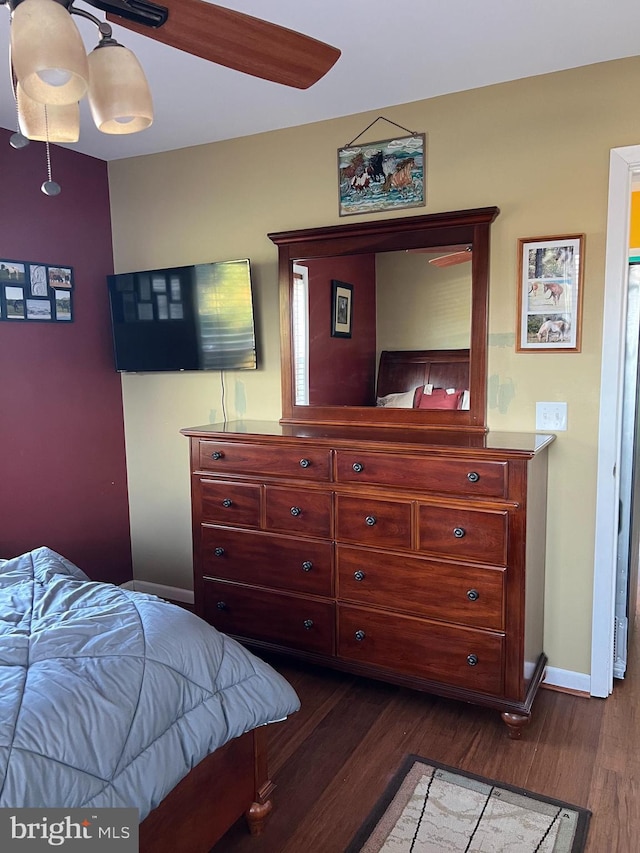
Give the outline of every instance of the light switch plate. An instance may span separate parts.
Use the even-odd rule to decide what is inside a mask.
[[[567,402],[536,402],[536,430],[549,431],[554,432],[567,430]]]

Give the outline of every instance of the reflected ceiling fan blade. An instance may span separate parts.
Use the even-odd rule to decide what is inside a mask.
[[[472,257],[472,248],[470,244],[457,244],[444,246],[423,247],[407,250],[411,252],[437,254],[441,256],[429,260],[429,263],[439,267],[445,267],[471,261]]]
[[[457,252],[470,249],[470,244],[467,243],[463,244],[454,244],[413,248],[406,250],[409,252],[439,254]]]
[[[338,49],[305,35],[269,22],[201,0],[157,0],[169,9],[168,22],[157,28],[147,27],[113,14],[106,14],[109,21],[204,59],[253,76],[300,89],[308,88],[324,76],[341,56]]]
[[[439,267],[446,267],[471,261],[472,257],[472,252],[470,248],[468,248],[462,251],[454,252],[449,254],[430,259],[429,263]]]

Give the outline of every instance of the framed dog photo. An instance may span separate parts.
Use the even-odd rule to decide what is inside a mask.
[[[581,352],[581,319],[583,279],[584,234],[553,237],[523,238],[518,241],[518,331],[516,341],[516,352]]]

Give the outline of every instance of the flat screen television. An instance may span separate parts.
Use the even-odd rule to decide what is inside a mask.
[[[246,259],[110,275],[108,281],[116,370],[120,372],[140,372],[257,369],[257,362],[250,262]]]

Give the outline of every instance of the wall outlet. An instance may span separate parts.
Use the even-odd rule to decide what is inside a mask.
[[[549,431],[554,432],[567,430],[567,402],[536,402],[536,430]]]

